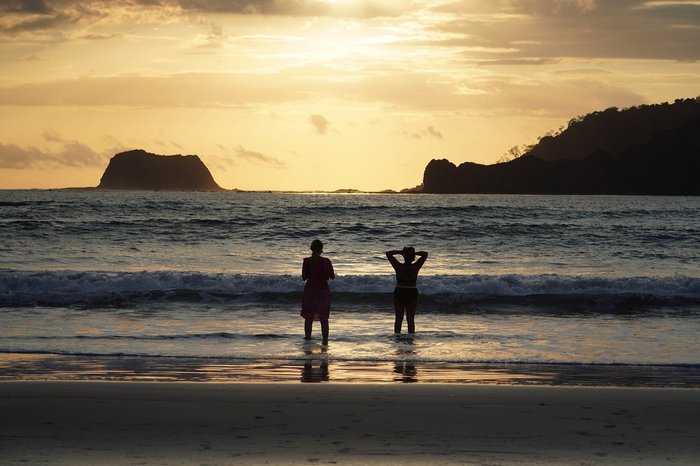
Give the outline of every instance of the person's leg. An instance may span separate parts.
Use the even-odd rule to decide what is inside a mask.
[[[404,310],[405,305],[400,301],[394,297],[395,320],[394,329],[394,333],[401,333],[401,329],[403,320]]]
[[[323,342],[326,343],[328,342],[329,332],[329,320],[320,321],[321,325]]]
[[[417,306],[417,300],[406,303],[406,317],[408,329],[409,334],[415,334],[415,323],[414,319]]]
[[[305,333],[305,339],[309,340],[310,339],[311,339],[313,320],[311,319],[305,319],[305,323],[304,327]]]

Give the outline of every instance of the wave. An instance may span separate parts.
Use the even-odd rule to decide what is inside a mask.
[[[214,304],[235,301],[265,301],[298,303],[304,284],[299,277],[289,275],[247,274],[159,271],[125,272],[73,271],[69,270],[36,272],[0,269],[0,307],[45,306],[124,306],[141,302],[185,302]],[[572,276],[553,274],[531,275],[506,274],[502,275],[443,275],[421,276],[419,285],[422,301],[437,308],[455,309],[468,305],[474,310],[490,304],[530,306],[545,305],[575,307],[593,305],[599,310],[605,310],[605,306],[647,307],[685,304],[700,305],[700,278],[679,275],[667,277],[620,277]],[[394,277],[389,275],[348,275],[339,277],[331,283],[335,301],[362,304],[386,301],[394,286]]]
[[[31,201],[0,201],[0,207],[22,207],[33,206],[53,204],[55,201],[47,200],[43,201],[39,200],[35,200]]]

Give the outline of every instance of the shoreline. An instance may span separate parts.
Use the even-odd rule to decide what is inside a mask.
[[[103,381],[183,383],[189,382],[297,384],[305,382],[331,384],[408,384],[430,385],[435,384],[523,386],[580,387],[695,388],[700,388],[700,365],[654,365],[535,363],[466,363],[424,362],[398,357],[391,361],[349,361],[328,359],[321,352],[305,359],[247,360],[220,358],[117,356],[75,356],[51,354],[0,353],[0,381],[71,381],[80,382]]]
[[[450,384],[330,384],[316,385],[288,384],[101,382],[16,382],[0,382],[0,409],[5,416],[0,426],[0,456],[5,464],[35,463],[62,464],[309,464],[631,464],[696,464],[700,456],[700,430],[696,424],[700,411],[700,389],[481,386]]]

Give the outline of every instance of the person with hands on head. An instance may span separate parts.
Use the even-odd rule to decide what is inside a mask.
[[[401,250],[394,250],[386,251],[387,258],[395,270],[396,276],[396,285],[393,295],[393,300],[395,312],[395,317],[394,332],[398,334],[401,330],[404,314],[406,317],[409,335],[415,333],[415,313],[417,306],[418,296],[417,281],[418,273],[428,257],[428,253],[423,251],[416,252],[413,247],[405,247]],[[404,258],[402,263],[394,256],[400,255]]]

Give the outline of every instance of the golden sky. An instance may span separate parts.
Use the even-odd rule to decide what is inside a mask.
[[[401,189],[419,184],[426,164],[433,158],[447,158],[454,162],[493,163],[515,145],[535,143],[538,136],[567,124],[570,118],[596,110],[700,96],[700,0],[313,0],[0,0],[0,188],[42,188],[97,185],[110,157],[119,151],[137,148],[160,154],[199,154],[222,187],[257,190]]]

